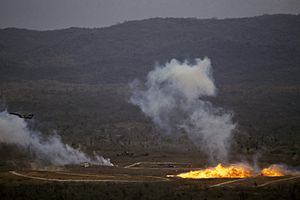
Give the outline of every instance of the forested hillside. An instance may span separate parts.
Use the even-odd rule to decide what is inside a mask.
[[[213,103],[235,113],[235,120],[241,133],[247,135],[247,139],[240,145],[241,151],[256,151],[264,145],[269,145],[275,150],[281,145],[280,152],[299,157],[300,149],[299,141],[300,119],[300,15],[266,15],[257,17],[236,19],[204,19],[156,18],[144,20],[124,22],[110,27],[89,29],[77,28],[49,31],[39,31],[10,28],[0,30],[0,96],[3,104],[9,111],[32,112],[36,114],[33,125],[45,134],[55,130],[69,143],[75,146],[79,144],[89,148],[102,150],[116,148],[120,149],[147,148],[155,143],[155,129],[149,120],[143,116],[140,110],[127,102],[130,95],[128,83],[137,78],[142,79],[158,63],[162,64],[173,58],[181,60],[208,57],[212,60],[214,79],[219,90],[217,97],[211,99]],[[176,142],[165,139],[166,143]],[[291,136],[296,140],[290,141]]]

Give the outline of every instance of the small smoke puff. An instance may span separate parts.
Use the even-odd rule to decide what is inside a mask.
[[[22,148],[29,148],[34,155],[39,159],[46,160],[56,165],[75,164],[79,164],[83,162],[89,162],[98,165],[102,165],[113,166],[109,159],[105,159],[101,156],[95,155],[94,158],[91,158],[84,153],[78,149],[75,149],[68,145],[63,143],[60,138],[57,134],[47,137],[42,137],[40,132],[35,131],[31,131],[28,127],[26,122],[22,119],[11,115],[5,111],[0,112],[0,143],[13,144],[18,146]]]
[[[133,104],[139,106],[146,116],[151,118],[156,125],[164,130],[168,133],[175,133],[184,128],[187,134],[196,145],[202,147],[210,156],[212,161],[219,160],[227,160],[228,141],[235,126],[232,122],[232,114],[224,111],[220,108],[216,108],[209,102],[201,99],[205,96],[216,96],[216,89],[211,71],[211,61],[207,58],[202,59],[195,59],[193,63],[184,62],[180,62],[174,59],[162,66],[157,66],[153,71],[149,72],[145,84],[141,84],[139,81],[135,81],[131,84],[132,94],[130,101]]]

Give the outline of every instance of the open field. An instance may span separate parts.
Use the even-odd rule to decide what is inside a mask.
[[[255,17],[236,19],[155,18],[145,20],[129,21],[106,28],[72,28],[48,31],[38,31],[14,28],[0,29],[0,112],[27,114],[34,113],[34,118],[25,120],[19,131],[13,131],[18,123],[4,123],[0,128],[0,200],[94,199],[103,200],[131,199],[136,200],[193,200],[212,200],[216,199],[233,200],[273,200],[300,199],[300,174],[278,177],[266,177],[258,176],[242,179],[221,178],[194,180],[176,178],[176,174],[206,167],[215,161],[210,158],[210,147],[228,146],[228,162],[233,163],[248,163],[253,168],[264,168],[275,163],[280,164],[292,171],[300,171],[300,23],[300,15],[264,15]],[[147,75],[158,65],[162,67],[173,58],[193,65],[194,59],[205,57],[211,58],[212,70],[209,79],[216,88],[216,95],[197,94],[191,105],[186,105],[192,113],[186,113],[184,109],[177,109],[181,103],[174,105],[174,113],[159,113],[169,119],[166,124],[170,124],[175,131],[164,130],[144,111],[130,101],[134,91],[132,87],[134,80],[146,81]],[[214,116],[198,128],[209,125],[215,134],[215,127],[210,122],[226,113],[232,115],[232,125],[236,125],[230,137],[215,137],[207,143],[202,136],[198,142],[181,125],[185,126],[195,110],[190,107],[203,101],[209,103],[208,109]],[[87,160],[67,161],[71,156],[63,156],[64,147],[82,151],[93,158],[96,154],[111,160],[115,167],[91,166],[84,168],[79,164]],[[185,92],[175,95],[177,88],[161,90],[170,92],[175,102],[190,102],[180,98]],[[44,148],[49,141],[57,136],[62,151],[56,151],[58,144]],[[159,91],[174,80],[167,79],[159,84]],[[164,102],[162,98],[153,98],[153,103]],[[64,163],[53,163],[52,155]],[[215,142],[220,138],[225,141],[222,146]],[[206,131],[199,129],[196,133],[200,135]],[[226,130],[222,126],[220,136]],[[68,163],[77,163],[78,165],[64,165]],[[217,113],[213,108],[221,108]],[[25,124],[28,130],[24,132]]]
[[[166,175],[192,170],[189,168],[182,168],[183,163],[172,163],[172,167],[169,163],[164,162],[160,163],[146,163],[140,162],[139,168],[136,163],[128,167],[99,167],[93,166],[89,168],[73,167],[67,167],[57,171],[20,170],[16,171],[6,171],[0,173],[0,199],[84,199],[166,199],[275,199],[295,199],[299,198],[300,192],[300,175],[279,177],[263,177],[259,176],[250,178],[240,179],[206,179],[194,180],[175,178],[167,178]],[[153,167],[154,164],[159,167]]]

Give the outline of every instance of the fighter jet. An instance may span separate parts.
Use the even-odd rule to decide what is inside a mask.
[[[23,114],[15,112],[10,112],[9,114],[18,116],[18,117],[26,119],[32,119],[34,115],[34,114],[31,113],[27,114]]]

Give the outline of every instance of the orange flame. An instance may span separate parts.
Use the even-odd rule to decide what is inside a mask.
[[[186,172],[188,173],[183,173],[176,175],[177,177],[193,179],[215,178],[244,178],[252,176],[252,170],[248,166],[240,164],[233,164],[225,167],[221,164],[220,163],[215,167],[209,168],[201,170]]]
[[[263,168],[265,169],[261,170],[261,175],[264,176],[269,176],[274,177],[279,176],[283,176],[285,175],[281,166],[277,165],[272,165],[267,168]]]

